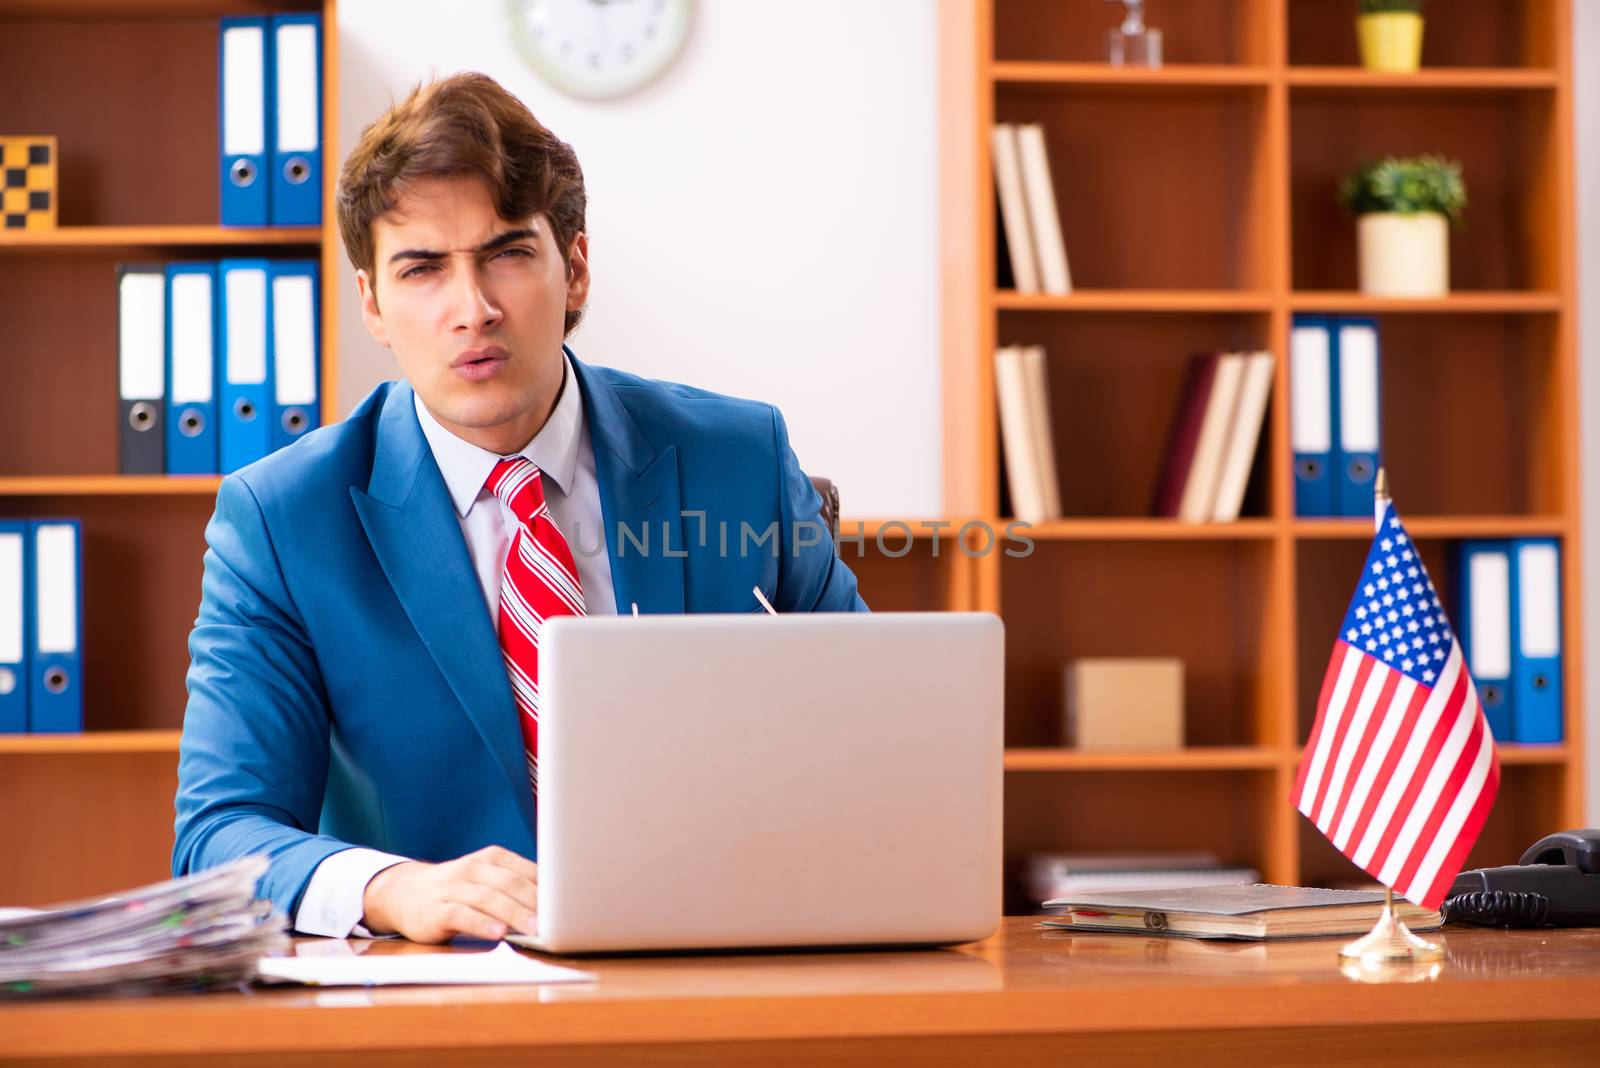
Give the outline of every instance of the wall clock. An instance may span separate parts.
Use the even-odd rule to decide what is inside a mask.
[[[524,59],[545,81],[566,94],[587,99],[610,99],[633,92],[655,79],[675,60],[685,43],[691,23],[693,0],[509,0],[509,20],[513,38]]]

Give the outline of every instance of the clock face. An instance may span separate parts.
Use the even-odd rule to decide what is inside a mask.
[[[636,90],[660,74],[678,54],[686,39],[691,19],[692,0],[509,0],[511,32],[526,61],[551,85],[574,96],[595,99],[615,97]]]

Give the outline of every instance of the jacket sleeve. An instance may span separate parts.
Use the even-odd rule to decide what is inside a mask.
[[[239,476],[229,476],[221,485],[214,514],[207,528],[201,606],[189,643],[188,699],[180,748],[172,872],[177,876],[207,869],[250,853],[266,854],[272,862],[258,889],[292,917],[311,875],[322,859],[351,845],[317,833],[328,772],[330,733],[328,705],[316,655],[286,585],[263,511],[252,489]]]
[[[780,544],[779,579],[773,606],[778,612],[865,612],[870,610],[858,593],[856,577],[840,557],[831,535],[820,518],[821,497],[801,468],[789,442],[786,424],[775,407],[772,412],[778,470],[780,505]]]

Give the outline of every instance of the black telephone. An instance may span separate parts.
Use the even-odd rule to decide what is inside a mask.
[[[1519,865],[1465,871],[1456,877],[1442,909],[1447,921],[1491,926],[1526,927],[1600,926],[1600,830],[1590,829],[1553,834],[1537,842],[1524,853]]]

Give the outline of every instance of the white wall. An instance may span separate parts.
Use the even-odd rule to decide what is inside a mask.
[[[602,105],[568,99],[546,85],[522,61],[507,37],[505,0],[461,0],[446,7],[427,0],[341,0],[339,12],[339,161],[349,152],[362,128],[421,79],[470,69],[488,73],[524,100],[540,120],[573,145],[586,172],[593,290],[586,321],[570,341],[580,359],[779,404],[803,467],[838,481],[847,514],[925,516],[941,512],[936,111],[936,5],[925,0],[806,0],[699,0],[689,44],[663,78],[635,95]],[[353,271],[346,264],[339,281],[341,411],[349,411],[377,382],[399,375],[387,353],[372,342],[360,322]]]
[[[1600,715],[1595,714],[1600,705],[1600,70],[1592,60],[1600,51],[1600,5],[1590,0],[1573,0],[1573,47],[1575,82],[1575,124],[1578,233],[1578,271],[1581,399],[1580,442],[1583,492],[1584,636],[1583,647],[1569,649],[1567,654],[1583,656],[1587,749],[1585,764],[1587,826],[1600,828]]]

